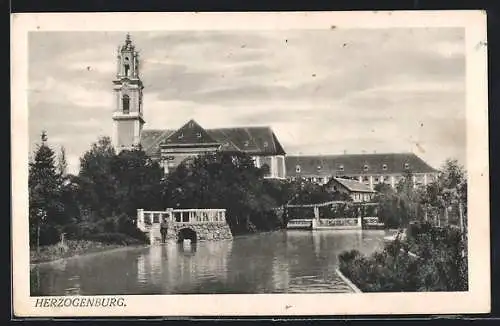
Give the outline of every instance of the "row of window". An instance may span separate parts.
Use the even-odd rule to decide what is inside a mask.
[[[373,184],[384,183],[390,183],[392,177],[388,175],[382,175],[380,176],[373,176],[372,180]],[[310,177],[304,179],[315,182],[327,183],[332,177]],[[423,184],[425,177],[418,175],[414,177],[417,184]],[[368,184],[370,180],[369,176],[361,176],[361,182]],[[405,176],[398,176],[400,177],[395,177],[394,181],[397,182]],[[360,181],[359,177],[351,177],[352,180]],[[432,176],[427,174],[428,182],[432,180]],[[298,180],[294,177],[292,177],[292,180]]]
[[[183,139],[184,137],[183,133],[181,133],[178,135],[178,139]],[[267,141],[264,141],[263,144],[263,146],[267,148],[269,145]],[[201,138],[202,136],[201,132],[196,133],[196,135],[197,138]],[[249,141],[245,141],[244,143],[244,147],[248,147],[249,145]]]
[[[301,167],[300,165],[296,165],[296,173],[300,173],[301,171]],[[363,171],[369,171],[369,165],[365,164],[363,167]],[[403,167],[407,170],[410,168],[410,164],[409,163],[405,163]],[[338,167],[338,171],[344,171],[344,165],[339,165]],[[387,164],[383,164],[382,166],[382,170],[386,171],[388,168]],[[322,167],[318,165],[317,170],[317,171],[321,171]]]

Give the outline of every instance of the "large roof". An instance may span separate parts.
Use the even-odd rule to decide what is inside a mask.
[[[364,174],[368,175],[401,173],[407,170],[417,173],[433,173],[437,171],[416,155],[412,153],[388,153],[384,154],[355,154],[333,155],[321,155],[313,156],[309,155],[291,156],[286,156],[286,170],[287,176],[293,177],[308,176],[327,177],[325,176],[360,175]]]
[[[140,142],[143,150],[149,155],[154,158],[158,158],[159,152],[160,147],[159,146],[162,141],[169,136],[175,132],[175,130],[167,130],[169,129],[163,130],[151,129],[149,130],[143,130],[141,134],[141,138]]]
[[[352,192],[363,192],[374,193],[375,191],[370,188],[371,187],[363,183],[355,180],[342,178],[332,178],[334,179],[330,180],[329,185],[334,182],[337,182],[343,186],[347,189]]]
[[[149,155],[153,157],[158,157],[161,145],[172,146],[183,146],[197,144],[201,145],[215,142],[221,145],[221,150],[232,151],[238,151],[245,152],[256,155],[285,155],[285,151],[270,127],[248,127],[230,128],[204,129],[192,119],[190,121],[177,130],[143,130],[141,134],[141,145],[144,151]]]

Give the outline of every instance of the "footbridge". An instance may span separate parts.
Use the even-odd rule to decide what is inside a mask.
[[[137,225],[138,229],[147,234],[151,244],[163,243],[169,240],[174,240],[178,242],[182,242],[186,239],[196,242],[202,240],[215,240],[232,239],[232,234],[226,220],[226,209],[176,209],[170,208],[163,211],[146,211],[143,209],[137,209]]]

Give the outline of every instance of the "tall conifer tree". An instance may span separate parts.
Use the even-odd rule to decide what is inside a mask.
[[[30,233],[32,237],[32,243],[35,242],[38,250],[40,245],[41,232],[44,225],[50,225],[54,226],[58,224],[58,215],[62,210],[61,204],[59,198],[60,178],[57,172],[55,164],[55,153],[47,144],[47,137],[46,132],[42,132],[41,139],[41,143],[35,153],[33,161],[29,165],[29,201],[30,223]]]

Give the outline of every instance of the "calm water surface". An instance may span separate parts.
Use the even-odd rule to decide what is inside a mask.
[[[212,242],[202,242],[192,245],[179,245],[171,243],[153,247],[127,248],[121,250],[88,255],[52,263],[38,265],[31,268],[31,295],[88,295],[181,294],[235,293],[248,294],[261,293],[348,292],[349,290],[339,279],[335,272],[338,262],[338,256],[343,250],[357,249],[368,255],[382,247],[384,231],[279,231],[275,232],[238,237],[228,241]]]

